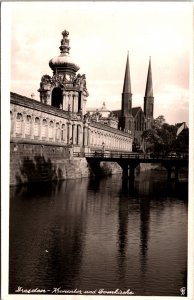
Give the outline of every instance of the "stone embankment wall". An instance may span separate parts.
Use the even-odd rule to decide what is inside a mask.
[[[83,157],[72,157],[71,148],[53,145],[47,145],[27,143],[20,143],[10,142],[10,185],[15,185],[27,183],[48,181],[72,179],[92,176],[93,173],[85,158]],[[101,162],[100,165],[101,170],[100,173],[102,175],[107,176],[119,173],[123,173],[121,167],[115,162]],[[143,171],[158,168],[158,164],[140,164],[136,169],[136,175],[138,175],[140,171]]]
[[[57,180],[72,179],[84,177],[88,177],[92,174],[85,158],[71,158],[70,151],[68,148],[58,146],[29,144],[10,143],[10,185],[15,185],[35,182]]]
[[[141,171],[143,171],[155,169],[159,168],[161,165],[162,164],[150,163],[142,163],[136,168],[140,168]]]

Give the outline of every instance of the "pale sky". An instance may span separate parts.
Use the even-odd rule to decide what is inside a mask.
[[[192,30],[192,7],[190,3],[144,2],[63,2],[18,2],[10,4],[12,9],[11,26],[11,91],[29,97],[34,93],[35,99],[39,100],[38,89],[42,75],[46,74],[53,75],[48,63],[50,59],[60,54],[59,48],[62,37],[61,32],[65,29],[69,31],[70,44],[71,48],[70,54],[73,59],[80,67],[79,73],[86,74],[89,95],[86,107],[101,107],[104,100],[108,109],[112,110],[121,108],[121,98],[127,53],[129,51],[130,68],[133,106],[143,106],[149,58],[151,55],[154,96],[155,100],[154,109],[154,117],[164,115],[167,122],[172,124],[185,121],[188,123],[189,99],[189,72]]]

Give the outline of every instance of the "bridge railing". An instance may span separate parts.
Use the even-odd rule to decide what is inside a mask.
[[[151,160],[164,160],[162,159],[169,160],[175,160],[188,159],[188,155],[176,155],[178,156],[172,155],[151,154],[143,153],[138,153],[132,152],[128,153],[124,152],[110,152],[94,151],[96,152],[92,152],[83,154],[78,152],[74,152],[74,157],[78,157],[95,158],[114,158],[114,159],[118,158],[127,159],[137,159],[146,160],[150,159]]]

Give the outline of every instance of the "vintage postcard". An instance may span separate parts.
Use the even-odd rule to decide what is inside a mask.
[[[66,2],[2,2],[2,95],[1,99],[2,125],[1,135],[2,147],[2,299],[73,299],[79,297],[88,299],[122,297],[178,299],[182,297],[193,300],[193,200],[192,196],[193,174],[193,4],[186,2]]]

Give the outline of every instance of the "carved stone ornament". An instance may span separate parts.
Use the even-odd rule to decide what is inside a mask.
[[[46,84],[53,82],[52,81],[51,77],[50,76],[46,74],[47,75],[43,75],[41,79],[41,83]]]
[[[62,33],[63,37],[67,37],[69,34],[70,33],[66,30],[65,29]]]
[[[85,95],[86,96],[90,95],[89,94],[87,90],[86,82],[86,78],[85,74],[82,75],[78,74],[75,78],[73,82],[73,85],[81,91],[83,91]]]

